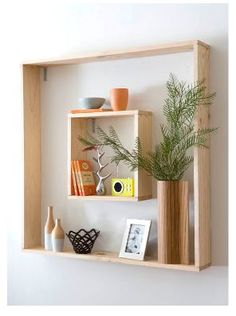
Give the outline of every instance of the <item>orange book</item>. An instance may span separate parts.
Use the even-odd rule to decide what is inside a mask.
[[[89,161],[85,160],[77,160],[77,168],[80,180],[81,190],[84,196],[91,195],[96,195],[96,188],[92,167]]]
[[[77,161],[76,159],[73,164],[74,165],[75,177],[76,182],[78,191],[78,195],[84,196],[82,195],[84,195],[83,192],[81,185],[80,172],[78,168]]]
[[[71,187],[74,189],[70,191],[72,191],[72,195],[74,195],[78,196],[79,194],[77,186],[77,184],[75,172],[74,166],[74,162],[72,159],[71,164],[71,172],[72,182],[73,186]]]

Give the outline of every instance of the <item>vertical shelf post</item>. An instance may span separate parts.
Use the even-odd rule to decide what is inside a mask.
[[[72,118],[69,113],[68,118],[68,141],[67,139],[68,147],[68,161],[67,165],[68,169],[68,195],[71,196],[72,181],[71,176],[71,160],[87,159],[87,153],[82,151],[83,147],[78,138],[79,135],[83,137],[86,137],[87,129],[87,119],[85,118]]]
[[[199,268],[203,268],[210,265],[211,261],[211,242],[210,219],[210,164],[209,157],[210,153],[208,148],[195,148],[194,151],[194,227],[195,225],[194,234],[195,260],[195,266]],[[204,85],[207,87],[206,92],[208,92],[209,84],[209,60],[210,48],[197,41],[194,45],[194,81],[204,81]],[[209,127],[209,108],[201,105],[195,120],[195,129],[206,127]]]
[[[32,248],[41,244],[41,157],[40,112],[40,66],[23,65],[23,91],[24,113],[24,192],[24,225],[23,248]]]
[[[139,137],[142,145],[143,152],[150,152],[152,148],[152,116],[151,112],[148,112],[144,114],[135,114],[134,119],[134,136],[135,140],[138,136]],[[135,196],[140,198],[141,199],[146,199],[151,198],[152,194],[152,180],[150,176],[148,176],[144,170],[134,171]]]

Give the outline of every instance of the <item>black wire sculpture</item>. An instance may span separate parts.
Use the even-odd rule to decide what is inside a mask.
[[[86,254],[91,253],[91,251],[93,247],[96,240],[100,233],[100,231],[96,231],[95,229],[91,229],[90,231],[87,231],[83,229],[81,229],[77,232],[71,231],[70,230],[68,234],[66,234],[70,241],[72,245],[75,252],[79,254]]]

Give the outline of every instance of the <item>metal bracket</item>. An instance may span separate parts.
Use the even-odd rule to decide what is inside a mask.
[[[47,67],[44,67],[43,70],[43,80],[46,81],[47,81]]]

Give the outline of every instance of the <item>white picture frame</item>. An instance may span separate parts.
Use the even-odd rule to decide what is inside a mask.
[[[139,260],[144,260],[146,249],[147,244],[149,236],[151,224],[151,220],[129,219],[127,219],[126,227],[125,230],[119,255],[120,258],[125,258]]]

